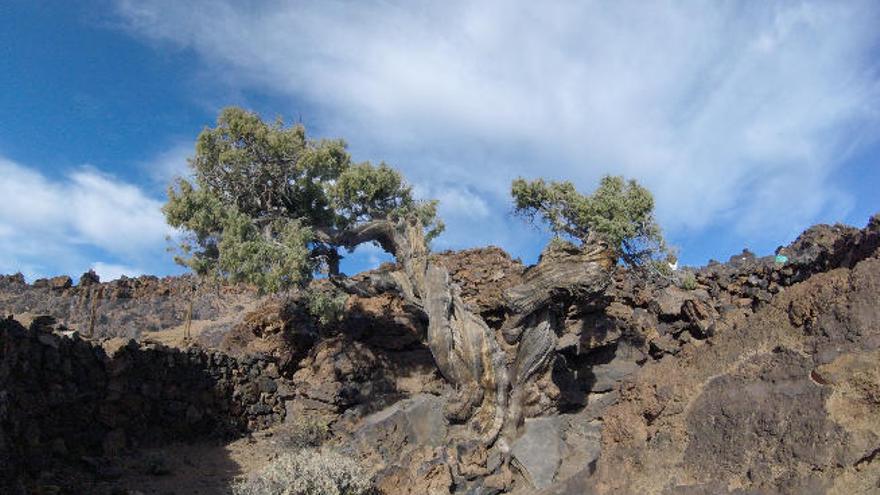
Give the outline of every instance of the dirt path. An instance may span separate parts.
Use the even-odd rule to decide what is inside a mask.
[[[116,467],[120,470],[118,479],[103,486],[113,493],[179,495],[197,494],[202,495],[227,494],[231,493],[230,487],[236,478],[258,470],[276,457],[284,448],[277,430],[268,430],[259,434],[225,443],[217,441],[206,441],[190,444],[172,444],[159,448],[145,449],[118,459]]]

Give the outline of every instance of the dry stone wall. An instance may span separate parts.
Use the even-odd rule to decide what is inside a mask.
[[[222,353],[193,348],[183,350],[131,342],[111,351],[71,333],[59,333],[39,318],[27,329],[13,319],[0,320],[0,487],[27,472],[36,472],[52,462],[114,455],[126,449],[175,440],[190,440],[211,435],[231,435],[263,428],[283,420],[285,414],[284,401],[290,390],[272,359],[259,356],[233,358]]]

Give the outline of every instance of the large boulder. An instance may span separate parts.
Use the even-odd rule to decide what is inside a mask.
[[[640,367],[640,362],[644,360],[645,356],[641,351],[630,344],[626,342],[620,342],[615,346],[612,359],[607,362],[591,366],[589,371],[592,375],[592,382],[589,389],[593,392],[606,392],[615,388],[620,381],[638,371]]]
[[[407,446],[425,446],[437,447],[445,444],[448,424],[443,412],[444,402],[442,398],[427,394],[422,394],[401,401],[364,418],[360,427],[355,434],[356,441],[361,444],[380,451],[384,459],[398,459]]]
[[[555,493],[576,494],[591,493],[584,482],[590,476],[601,451],[601,422],[596,420],[594,415],[585,410],[580,413],[529,419],[525,421],[522,435],[513,443],[511,452],[514,466],[521,472],[527,486],[521,484],[512,492],[517,494],[534,493],[538,490],[542,493]]]
[[[525,268],[519,260],[515,260],[500,248],[491,246],[486,248],[472,249],[455,252],[449,251],[434,255],[433,260],[447,269],[453,282],[460,287],[463,300],[478,309],[481,314],[491,324],[495,322],[500,323],[502,314],[506,305],[504,298],[504,291],[521,283],[523,272]]]
[[[522,435],[514,441],[511,447],[512,456],[517,466],[533,487],[540,489],[548,486],[553,483],[557,470],[560,465],[564,451],[562,432],[563,419],[559,416],[551,417],[530,418],[525,420]]]
[[[808,466],[827,467],[852,464],[865,455],[864,446],[859,447],[859,439],[848,436],[844,430],[828,416],[825,406],[829,391],[810,380],[811,360],[786,349],[776,353],[761,355],[749,361],[737,372],[721,376],[708,382],[705,390],[694,403],[687,419],[690,437],[684,457],[689,460],[687,469],[694,478],[706,483],[720,479],[748,478],[752,484],[763,489],[782,488],[788,493],[805,493],[818,482],[804,467]]]
[[[370,466],[379,487],[383,492],[399,494],[448,494],[452,484],[452,475],[444,446],[447,440],[448,424],[443,412],[445,402],[442,398],[427,394],[420,394],[408,399],[403,400],[364,418],[354,434],[351,447],[366,466]]]
[[[221,350],[234,355],[263,354],[271,356],[277,360],[282,370],[291,371],[295,369],[301,359],[306,356],[317,338],[317,332],[309,318],[305,315],[303,310],[292,301],[278,298],[269,298],[261,303],[253,310],[245,314],[240,322],[236,324],[224,335],[220,345]]]
[[[655,299],[651,302],[651,308],[653,312],[659,315],[659,317],[666,319],[678,318],[681,314],[684,303],[689,300],[693,299],[692,294],[675,286],[669,286],[655,294]]]

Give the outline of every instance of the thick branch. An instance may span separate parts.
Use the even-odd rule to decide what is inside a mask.
[[[526,382],[543,370],[552,361],[551,357],[556,346],[557,338],[553,326],[553,320],[549,311],[542,311],[524,320],[523,325],[518,329],[517,333],[521,338],[514,363],[510,373],[511,393],[504,428],[504,437],[506,441],[516,438],[523,421],[522,403]]]
[[[450,402],[447,413],[452,419],[465,420],[473,418],[482,434],[482,441],[488,446],[495,440],[502,427],[507,410],[508,377],[504,357],[493,332],[478,315],[472,313],[462,301],[458,288],[452,282],[445,267],[428,262],[428,249],[423,226],[415,217],[393,221],[385,219],[371,221],[341,232],[320,231],[318,238],[323,241],[352,248],[364,242],[376,241],[400,263],[403,270],[371,274],[368,279],[355,281],[342,279],[333,282],[347,292],[369,295],[388,290],[394,290],[426,313],[428,321],[427,342],[441,374],[457,388],[457,399]]]
[[[395,223],[389,220],[381,219],[364,223],[337,233],[334,240],[336,244],[352,249],[361,244],[369,242],[376,242],[387,252],[396,257],[401,253],[400,239],[398,239]]]
[[[588,244],[581,248],[550,247],[543,253],[540,262],[524,274],[523,283],[507,290],[504,296],[507,303],[518,315],[504,325],[510,329],[520,326],[522,319],[549,304],[553,297],[561,292],[573,293],[578,292],[599,292],[607,286],[610,270],[614,263],[614,257],[603,243]]]
[[[367,242],[378,242],[383,249],[396,257],[399,250],[395,237],[395,224],[389,220],[380,219],[357,225],[348,229],[340,230],[329,228],[314,228],[316,238],[319,242],[330,245],[342,246],[350,249]]]
[[[399,220],[383,219],[374,220],[340,231],[324,228],[315,229],[316,239],[320,242],[352,249],[361,244],[368,242],[377,242],[387,252],[393,255],[403,266],[405,272],[411,279],[414,294],[417,298],[422,296],[424,287],[424,276],[427,266],[428,247],[425,238],[422,224],[416,218],[404,218]]]
[[[348,294],[356,295],[360,297],[374,297],[386,293],[393,293],[403,298],[407,304],[420,313],[425,314],[422,301],[414,295],[412,286],[406,274],[398,270],[393,271],[384,271],[369,273],[365,277],[351,278],[343,276],[330,277],[330,281],[339,289]]]

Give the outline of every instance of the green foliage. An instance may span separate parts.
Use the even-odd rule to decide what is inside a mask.
[[[339,215],[342,227],[351,227],[362,221],[368,221],[372,218],[397,218],[414,214],[427,228],[426,236],[429,240],[440,234],[444,227],[442,223],[437,217],[437,200],[419,201],[413,199],[411,186],[406,184],[401,174],[383,162],[376,166],[366,163],[349,166],[340,174],[331,190],[333,206]]]
[[[690,291],[697,289],[697,282],[695,277],[693,273],[687,271],[681,280],[680,287],[683,289]]]
[[[180,179],[177,190],[169,190],[169,199],[164,208],[167,221],[173,226],[185,230],[189,235],[184,238],[181,245],[183,255],[176,258],[178,262],[187,266],[200,275],[213,275],[235,282],[251,283],[268,291],[274,291],[307,278],[314,269],[314,262],[309,257],[309,244],[313,237],[309,228],[302,225],[299,219],[287,219],[279,218],[265,224],[260,231],[253,220],[234,207],[225,207],[218,198],[205,189],[195,189],[189,182]]]
[[[648,262],[649,269],[654,273],[668,280],[674,277],[674,270],[670,266],[668,261],[660,259],[653,259]]]
[[[340,292],[311,289],[305,291],[305,303],[308,313],[316,318],[321,325],[327,325],[341,320],[343,316],[347,295]]]
[[[265,291],[275,291],[305,283],[321,268],[333,270],[341,256],[331,235],[373,220],[412,216],[421,220],[430,239],[444,228],[437,218],[436,201],[416,201],[401,174],[384,163],[375,166],[369,163],[353,164],[343,140],[314,140],[307,138],[303,125],[287,126],[280,120],[267,124],[257,114],[238,108],[226,108],[219,114],[216,127],[203,130],[196,142],[195,155],[190,161],[193,180],[178,178],[168,191],[168,201],[163,209],[168,223],[184,233],[176,261],[191,268],[196,273],[234,281],[251,283]]]
[[[633,266],[645,266],[666,255],[666,248],[660,229],[653,216],[654,201],[650,192],[633,180],[626,181],[622,177],[604,176],[596,190],[590,196],[579,193],[571,182],[545,181],[541,179],[530,181],[520,178],[513,181],[511,191],[514,200],[516,213],[531,221],[544,221],[556,237],[562,236],[585,243],[595,236],[607,243],[619,258]]]
[[[330,435],[329,425],[326,420],[320,418],[307,416],[300,416],[293,420],[290,430],[290,434],[286,442],[288,446],[295,448],[320,447]]]
[[[224,227],[221,240],[218,244],[219,256],[216,263],[221,275],[230,280],[250,283],[272,293],[309,277],[315,266],[310,257],[309,243],[312,239],[311,230],[301,224],[300,219],[285,220],[277,219],[267,224],[262,231],[258,230],[250,218],[239,212],[232,210]]]

